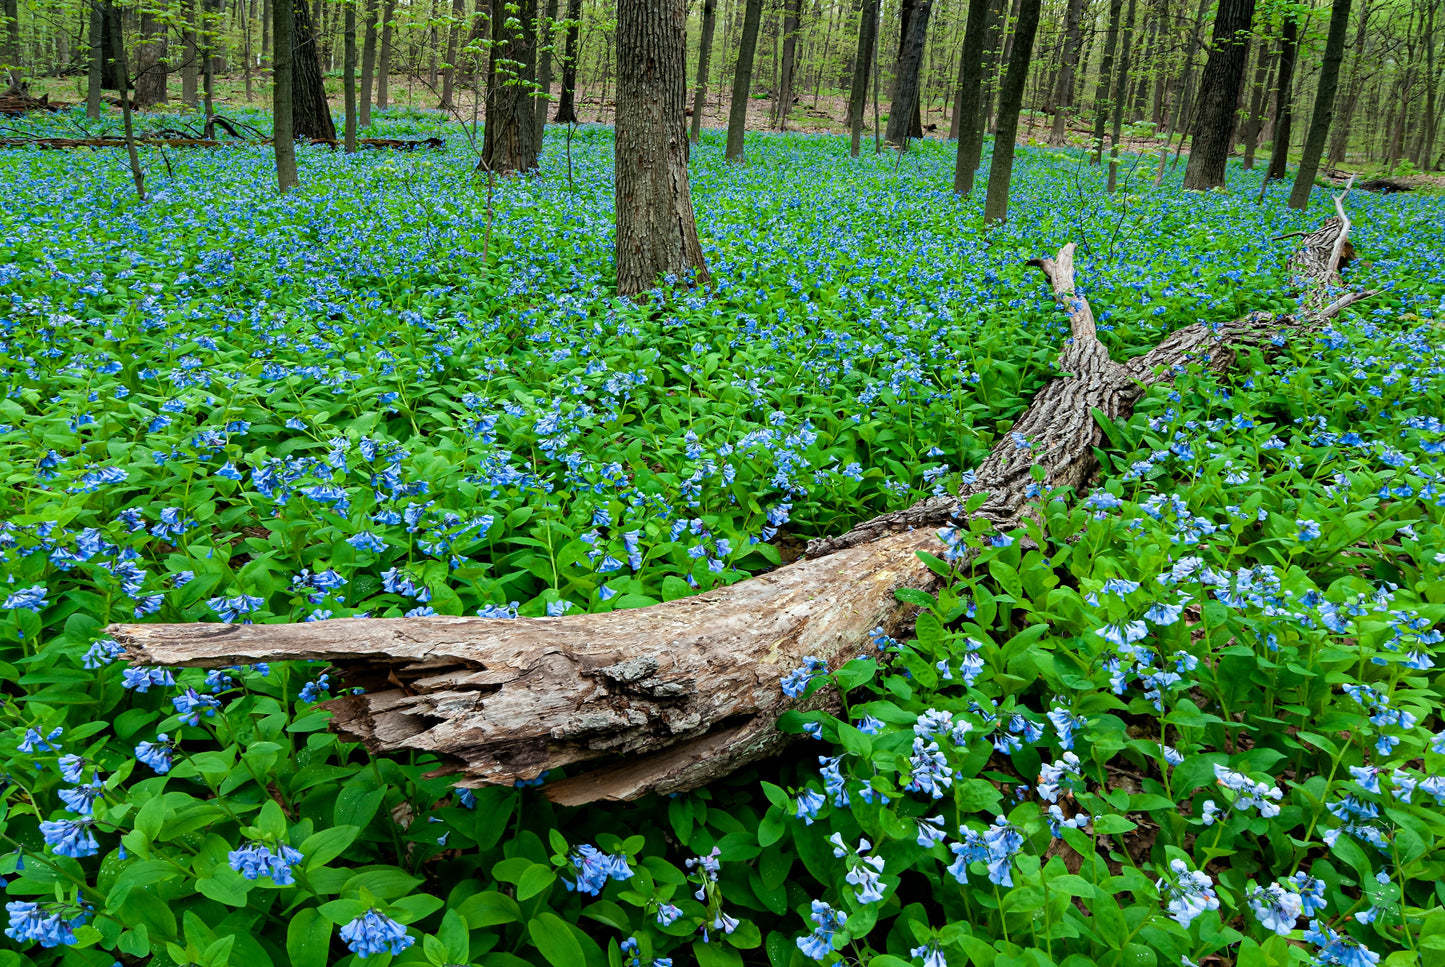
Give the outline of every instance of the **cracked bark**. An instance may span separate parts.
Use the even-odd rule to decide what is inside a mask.
[[[159,624],[114,626],[111,630],[135,664],[214,667],[290,659],[328,660],[341,682],[367,691],[330,700],[334,730],[379,754],[407,751],[433,755],[462,787],[532,779],[550,770],[567,770],[542,788],[553,799],[566,805],[692,789],[775,752],[792,739],[775,728],[776,717],[788,708],[822,707],[837,700],[826,688],[801,705],[783,696],[778,681],[812,655],[837,665],[865,651],[876,626],[892,633],[908,626],[914,613],[895,599],[898,588],[934,589],[939,581],[917,554],[940,549],[934,528],[956,516],[969,495],[988,494],[976,514],[1004,528],[1028,514],[1035,466],[1042,469],[1044,487],[1081,489],[1096,467],[1092,447],[1105,444],[1093,411],[1124,420],[1144,391],[1194,363],[1223,373],[1243,350],[1265,346],[1284,329],[1307,330],[1371,293],[1340,293],[1338,268],[1349,259],[1348,222],[1337,199],[1338,216],[1304,238],[1290,268],[1307,293],[1299,318],[1255,314],[1230,323],[1185,326],[1139,357],[1116,363],[1096,336],[1092,309],[1074,287],[1072,243],[1051,259],[1035,260],[1070,319],[1072,337],[1061,353],[1061,375],[1048,384],[976,471],[976,483],[956,498],[933,498],[862,524],[842,537],[814,542],[803,560],[719,590],[646,608],[575,617],[499,619],[456,617],[353,619],[290,625]]]

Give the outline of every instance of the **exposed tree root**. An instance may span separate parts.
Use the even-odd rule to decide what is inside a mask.
[[[1060,356],[1062,374],[1047,385],[976,471],[974,482],[957,498],[935,498],[860,525],[842,537],[812,542],[807,559],[696,597],[640,609],[573,617],[504,620],[458,617],[351,619],[292,625],[124,625],[110,629],[137,664],[215,667],[266,660],[317,659],[332,662],[341,680],[368,692],[331,700],[334,729],[379,753],[409,750],[437,755],[463,786],[533,779],[547,770],[566,768],[569,775],[545,785],[552,799],[570,804],[694,788],[776,751],[790,739],[774,728],[779,713],[798,705],[780,692],[779,680],[811,655],[836,665],[865,652],[876,627],[892,633],[912,620],[912,611],[895,600],[899,588],[933,589],[939,580],[917,554],[940,549],[934,528],[963,514],[963,502],[975,494],[987,495],[975,513],[999,529],[1016,525],[1041,491],[1082,488],[1097,466],[1092,448],[1106,443],[1094,412],[1123,421],[1149,386],[1170,380],[1190,363],[1225,372],[1241,352],[1267,345],[1286,329],[1306,330],[1370,293],[1332,293],[1347,245],[1348,222],[1342,214],[1306,237],[1290,265],[1307,294],[1298,318],[1255,314],[1223,325],[1197,324],[1172,333],[1149,352],[1121,363],[1113,361],[1096,336],[1092,309],[1074,289],[1073,244],[1035,263],[1070,316],[1072,337]],[[812,708],[834,700],[824,689],[807,701]]]

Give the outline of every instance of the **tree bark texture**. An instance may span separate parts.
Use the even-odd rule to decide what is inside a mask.
[[[3,49],[0,49],[0,66],[18,69],[22,66],[21,57],[21,40],[19,18],[19,5],[18,0],[5,0],[3,8],[3,14],[6,19],[5,42]]]
[[[165,27],[159,24],[153,10],[143,9],[139,19],[139,31],[141,39],[138,49],[134,102],[137,108],[144,109],[167,102],[167,66],[164,61],[167,55],[167,37]]]
[[[633,65],[618,74],[615,149],[616,264],[619,295],[632,296],[652,288],[663,275],[705,283],[708,275],[697,235],[688,179],[688,142],[685,118],[686,82],[686,0],[621,0],[618,11],[617,52],[619,64]]]
[[[865,523],[839,539],[813,542],[804,560],[703,595],[638,609],[572,617],[500,619],[445,617],[350,619],[283,625],[126,625],[109,628],[135,664],[215,667],[291,659],[328,660],[345,685],[367,690],[328,701],[334,730],[379,754],[405,752],[435,755],[460,786],[510,784],[564,768],[570,773],[543,786],[545,794],[564,805],[692,789],[779,750],[792,738],[775,730],[776,717],[789,708],[836,707],[837,699],[825,689],[798,703],[782,695],[778,681],[812,655],[835,667],[866,649],[874,627],[901,634],[913,616],[894,596],[898,588],[934,589],[940,580],[917,555],[940,549],[934,528],[964,516],[963,502],[976,493],[988,494],[976,514],[998,528],[1012,528],[1032,511],[1029,496],[1040,470],[1043,487],[1081,490],[1097,467],[1094,449],[1108,445],[1094,412],[1114,422],[1126,420],[1148,387],[1168,381],[1191,362],[1224,373],[1247,348],[1264,348],[1287,327],[1314,326],[1371,293],[1353,293],[1326,306],[1347,251],[1348,221],[1342,215],[1306,237],[1291,267],[1309,289],[1299,318],[1254,314],[1232,323],[1191,325],[1169,335],[1151,351],[1120,364],[1096,338],[1093,311],[1074,286],[1073,245],[1036,262],[1070,319],[1071,336],[1060,359],[1061,375],[1049,383],[976,471],[976,483],[959,497],[938,497]],[[622,0],[620,20],[629,5],[651,8],[649,0]]]
[[[490,18],[492,41],[486,100],[486,118],[482,156],[478,169],[504,175],[530,171],[537,167],[540,150],[534,117],[535,101],[530,92],[536,65],[536,0],[521,0],[516,17],[499,14]]]
[[[1117,188],[1119,159],[1122,136],[1122,128],[1131,62],[1131,46],[1136,10],[1136,0],[1128,0],[1118,61],[1117,76],[1111,101],[1114,106],[1110,156],[1106,189],[1111,196]]]
[[[453,0],[451,12],[451,22],[448,26],[448,31],[444,65],[442,75],[442,88],[438,109],[449,111],[454,108],[454,88],[462,33],[465,20],[465,0]]]
[[[129,90],[130,84],[122,69],[120,60],[114,56],[123,35],[123,18],[121,8],[111,2],[103,2],[102,7],[103,12],[102,29],[102,48],[103,56],[102,79],[102,88],[124,93]]]
[[[1185,189],[1204,190],[1224,186],[1226,165],[1232,146],[1236,110],[1247,64],[1249,33],[1253,20],[1255,0],[1221,0],[1217,13],[1210,52],[1201,80],[1200,102],[1192,132],[1191,151],[1184,178]]]
[[[386,110],[389,103],[389,81],[392,68],[393,22],[395,11],[395,0],[385,0],[382,16],[382,22],[378,52],[378,63],[376,79],[376,107],[381,110]]]
[[[291,6],[294,0],[273,0],[272,5],[274,145],[279,188],[283,193],[299,184],[295,150],[293,44],[294,22]]]
[[[97,3],[89,5],[89,63],[87,93],[87,118],[99,119],[103,86],[103,69],[105,54],[102,44],[104,33],[103,23],[104,13],[102,6]]]
[[[1021,0],[1008,66],[1000,96],[999,111],[984,207],[984,222],[1003,221],[1007,216],[1009,188],[1016,143],[1018,124],[1032,51],[1040,14],[1041,0]]]
[[[1257,60],[1249,111],[1242,128],[1242,138],[1244,145],[1244,169],[1252,169],[1260,135],[1264,124],[1267,99],[1273,67],[1273,54],[1263,45],[1258,45]]]
[[[199,102],[199,72],[200,56],[198,44],[198,0],[184,0],[182,7],[184,18],[182,32],[183,52],[181,68],[182,90],[182,102],[188,107],[195,108]]]
[[[578,44],[580,34],[581,0],[568,0],[566,18],[568,22],[562,71],[562,81],[557,110],[554,121],[560,124],[569,124],[577,122],[574,103],[577,72]]]
[[[762,0],[746,0],[741,38],[734,75],[725,153],[726,160],[743,162],[745,155],[745,140],[747,108],[749,103],[754,62],[762,10]]]
[[[358,125],[364,128],[370,124],[370,117],[377,45],[378,0],[364,0],[364,28],[360,66],[360,90],[358,108]]]
[[[849,99],[850,153],[852,157],[859,157],[864,116],[866,107],[870,70],[875,56],[879,0],[864,0],[860,14],[859,34]]]
[[[1271,180],[1281,180],[1285,177],[1292,122],[1292,93],[1294,69],[1297,57],[1299,20],[1294,16],[1287,16],[1283,28],[1280,51],[1279,73],[1277,82],[1270,162],[1266,175],[1266,183]]]
[[[1343,58],[1351,4],[1351,0],[1334,0],[1312,115],[1300,163],[1289,199],[1289,207],[1295,209],[1306,208],[1325,148],[1334,111],[1340,68]],[[1429,40],[1433,50],[1434,38]]]
[[[356,144],[358,123],[356,73],[357,69],[357,50],[356,37],[357,27],[355,3],[346,3],[344,11],[343,91],[344,103],[344,150],[348,153],[353,153],[358,148]]]
[[[558,13],[558,0],[548,0],[540,28],[540,48],[538,54],[537,81],[540,96],[536,98],[533,111],[536,128],[536,140],[539,147],[543,144],[546,123],[550,101],[553,71],[552,45]]]
[[[794,96],[794,77],[797,65],[798,34],[801,21],[802,0],[786,0],[779,85],[774,94],[774,124],[780,130],[785,130],[788,116]]]
[[[910,137],[921,137],[921,132],[914,134],[915,115],[918,111],[921,91],[921,72],[928,25],[932,8],[932,0],[920,0],[912,6],[908,22],[908,34],[901,56],[894,98],[884,139],[895,147],[905,150]]]
[[[303,0],[293,0],[293,27],[292,90],[294,133],[295,137],[326,141],[337,141],[337,133],[326,97],[317,44],[309,5]],[[281,6],[286,6],[286,0],[275,0]]]
[[[711,63],[711,56],[716,24],[716,0],[704,0],[699,49],[699,59],[691,122],[690,139],[695,144],[700,140],[702,119],[706,103]]]
[[[960,55],[959,91],[956,103],[956,115],[959,125],[955,162],[954,191],[959,194],[970,194],[982,153],[983,124],[982,111],[985,75],[985,62],[990,0],[969,0],[965,28],[965,36]]]

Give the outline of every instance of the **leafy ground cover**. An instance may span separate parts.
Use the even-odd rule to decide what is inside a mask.
[[[1147,964],[1434,963],[1445,957],[1445,782],[1437,655],[1445,611],[1444,366],[1445,222],[1438,198],[1351,196],[1360,283],[1384,292],[1325,332],[1292,338],[1227,382],[1195,373],[1149,395],[1128,425],[1112,426],[1098,487],[1080,500],[1049,500],[1028,535],[944,534],[938,547],[981,546],[979,562],[921,605],[916,637],[829,672],[803,668],[780,688],[847,687],[846,715],[789,714],[782,727],[807,734],[792,757],[687,796],[566,811],[528,787],[459,794],[424,761],[374,760],[330,734],[316,702],[346,686],[301,663],[205,672],[127,668],[103,630],[110,621],[292,621],[409,614],[539,615],[646,605],[766,570],[805,540],[958,483],[1053,372],[1064,325],[1027,258],[1082,241],[1080,277],[1117,359],[1183,324],[1291,306],[1282,236],[1327,215],[1254,204],[1257,174],[1234,170],[1229,194],[1187,195],[1136,170],[1116,200],[1076,152],[1021,154],[1010,223],[985,233],[976,200],[952,196],[947,146],[854,161],[832,136],[757,137],[744,170],[726,167],[714,135],[695,151],[693,193],[716,291],[659,294],[643,307],[610,298],[611,133],[592,127],[549,140],[539,176],[486,188],[452,129],[446,154],[349,156],[302,148],[302,190],[277,198],[265,148],[146,154],[153,198],[141,204],[114,154],[17,151],[0,155],[8,201],[0,216],[0,471],[7,483],[0,534],[0,837],[7,921],[0,963],[316,965],[351,962],[630,964]],[[435,118],[395,114],[375,125],[380,135],[432,134]]]

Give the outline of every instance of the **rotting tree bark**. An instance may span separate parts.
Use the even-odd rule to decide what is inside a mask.
[[[615,150],[616,269],[619,295],[632,296],[648,290],[665,274],[701,284],[708,276],[697,233],[689,186],[688,163],[690,145],[685,128],[686,72],[686,0],[622,0],[618,8],[617,43],[618,63],[635,65],[618,75]]]
[[[328,701],[334,730],[380,754],[402,751],[436,755],[461,786],[508,784],[566,767],[570,774],[543,786],[550,799],[570,805],[692,789],[775,752],[792,739],[775,728],[777,716],[790,707],[824,708],[837,701],[825,688],[799,705],[781,694],[778,681],[810,655],[835,665],[864,651],[875,627],[900,633],[913,618],[894,593],[902,587],[933,589],[939,580],[917,554],[940,549],[933,528],[956,519],[969,496],[988,495],[974,515],[1007,529],[1029,514],[1036,466],[1044,487],[1081,489],[1097,467],[1093,449],[1106,444],[1094,410],[1113,421],[1125,420],[1149,386],[1170,381],[1186,364],[1226,372],[1241,351],[1269,345],[1285,328],[1315,326],[1372,292],[1338,293],[1339,269],[1351,256],[1348,220],[1337,197],[1338,216],[1304,238],[1290,269],[1308,288],[1300,317],[1277,317],[1261,312],[1231,323],[1191,325],[1171,334],[1150,351],[1119,364],[1096,337],[1092,308],[1074,288],[1072,243],[1051,259],[1035,260],[1070,319],[1071,336],[1060,357],[1061,375],[1049,383],[976,471],[976,483],[958,497],[936,497],[868,522],[837,539],[814,541],[802,561],[696,597],[607,614],[505,620],[458,617],[351,619],[287,625],[120,625],[109,628],[135,664],[212,667],[290,659],[328,660],[346,685],[368,690]]]

